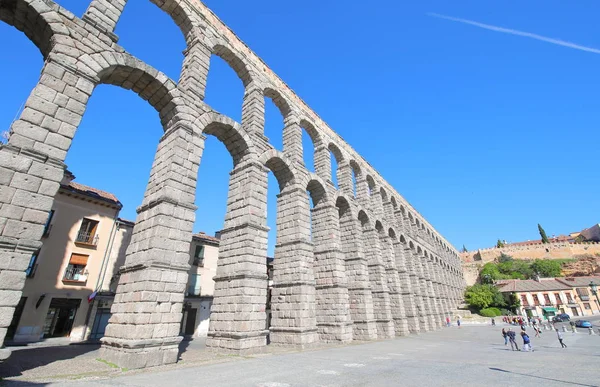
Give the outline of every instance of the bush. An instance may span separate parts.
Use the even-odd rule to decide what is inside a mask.
[[[487,317],[493,317],[500,316],[502,315],[502,311],[500,309],[493,307],[489,307],[491,308],[485,308],[480,310],[479,314],[482,316]]]

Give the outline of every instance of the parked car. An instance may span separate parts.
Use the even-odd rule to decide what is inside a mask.
[[[560,314],[558,314],[553,320],[553,322],[566,322],[570,321],[570,317],[568,314],[564,313]]]
[[[588,328],[592,327],[592,323],[590,321],[584,320],[577,320],[575,324],[577,328],[578,327],[583,328]]]

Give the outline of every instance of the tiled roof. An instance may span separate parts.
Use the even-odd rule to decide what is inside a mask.
[[[193,235],[193,238],[198,239],[202,241],[215,244],[219,244],[221,239],[211,236],[208,235],[203,232],[199,232],[199,233]]]
[[[134,221],[126,220],[128,219],[118,218],[118,220],[120,223],[128,225],[133,227],[135,224],[135,222]]]
[[[61,185],[61,188],[81,194],[100,199],[106,201],[110,202],[120,207],[122,207],[121,203],[116,196],[108,192],[104,191],[88,186],[78,183],[72,181],[67,185]]]
[[[569,290],[571,287],[564,284],[553,278],[551,279],[541,279],[539,282],[534,280],[500,280],[496,281],[496,286],[499,288],[500,292],[525,292],[540,291],[563,290]]]
[[[568,277],[556,278],[556,280],[570,287],[589,287],[590,282],[592,281],[600,287],[600,276],[587,276],[583,277]]]

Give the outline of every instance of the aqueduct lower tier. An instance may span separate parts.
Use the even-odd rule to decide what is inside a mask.
[[[458,252],[414,209],[211,12],[198,0],[151,0],[178,24],[187,42],[181,75],[177,82],[130,55],[118,42],[114,29],[127,0],[93,0],[81,19],[49,0],[0,0],[0,19],[25,33],[46,58],[39,81],[32,91],[19,118],[12,124],[9,142],[0,148],[0,333],[2,342],[24,285],[26,268],[31,256],[41,245],[42,233],[65,167],[64,161],[93,89],[100,84],[110,84],[134,91],[156,108],[165,132],[160,139],[143,202],[139,210],[102,347],[102,357],[123,367],[138,368],[175,362],[189,260],[188,254],[195,214],[196,179],[206,136],[213,135],[225,144],[233,160],[225,226],[222,235],[207,347],[241,353],[261,350],[270,331],[271,343],[304,347],[316,342],[370,340],[438,329],[462,297],[464,283]],[[221,56],[236,72],[245,86],[241,124],[212,110],[203,100],[211,55]],[[267,172],[274,172],[279,185],[271,329],[265,325],[267,232],[266,219]],[[271,98],[284,116],[283,151],[275,150],[264,135],[264,98]],[[306,130],[314,143],[315,173],[307,171],[302,159],[302,130]],[[337,189],[332,182],[330,153],[337,159]]]

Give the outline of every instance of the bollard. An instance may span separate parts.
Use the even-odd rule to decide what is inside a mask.
[[[566,328],[567,327],[563,325],[562,327],[562,331],[565,332],[567,331]]]
[[[589,334],[590,335],[594,335],[593,328],[591,327],[588,328]]]

